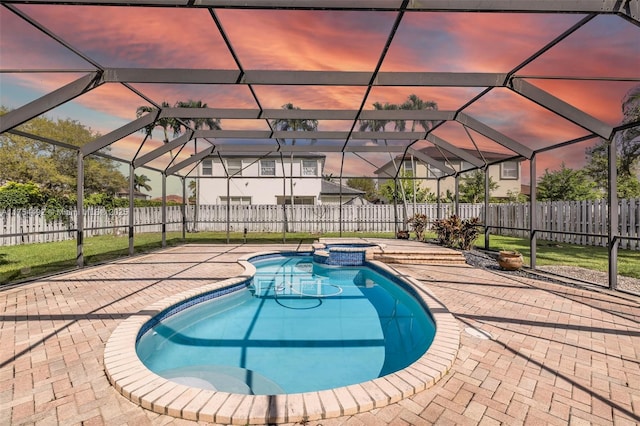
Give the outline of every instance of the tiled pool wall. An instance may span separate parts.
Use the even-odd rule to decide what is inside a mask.
[[[198,304],[217,298],[239,291],[248,287],[252,283],[252,278],[247,278],[247,279],[238,284],[233,285],[206,292],[202,294],[192,297],[159,313],[146,322],[140,330],[136,338],[136,344],[142,336],[158,324],[168,318]]]

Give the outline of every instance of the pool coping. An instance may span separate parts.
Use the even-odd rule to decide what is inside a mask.
[[[194,388],[165,379],[147,369],[136,354],[135,347],[139,331],[148,321],[171,306],[205,293],[217,290],[241,283],[255,276],[256,268],[247,260],[259,256],[279,254],[279,251],[263,251],[240,256],[237,262],[246,269],[241,275],[164,298],[131,316],[119,324],[108,339],[104,353],[104,368],[108,379],[117,391],[132,402],[154,412],[184,419],[217,423],[238,424],[293,423],[325,419],[365,412],[397,402],[430,387],[447,374],[455,361],[460,343],[460,330],[454,317],[425,285],[413,277],[399,273],[391,267],[379,261],[367,261],[376,267],[403,280],[411,286],[429,309],[436,326],[436,331],[433,342],[425,354],[405,369],[362,383],[321,391],[292,394],[266,395],[247,395]]]

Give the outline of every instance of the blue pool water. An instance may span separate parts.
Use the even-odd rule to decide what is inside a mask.
[[[236,393],[255,394],[296,393],[327,389],[367,381],[403,369],[423,355],[433,340],[435,328],[430,316],[424,307],[398,285],[369,267],[335,267],[313,263],[311,256],[273,256],[254,262],[257,272],[250,287],[195,305],[158,323],[140,337],[137,346],[138,356],[149,369],[164,377],[190,386]]]

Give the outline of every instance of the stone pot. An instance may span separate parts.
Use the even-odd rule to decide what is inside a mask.
[[[511,271],[520,269],[523,265],[523,257],[521,253],[514,251],[500,251],[497,260],[499,265],[502,269]]]

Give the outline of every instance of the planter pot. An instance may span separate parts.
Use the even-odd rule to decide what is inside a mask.
[[[520,269],[523,265],[523,256],[519,252],[511,251],[500,251],[497,260],[500,267],[505,270],[511,270],[511,271]]]

